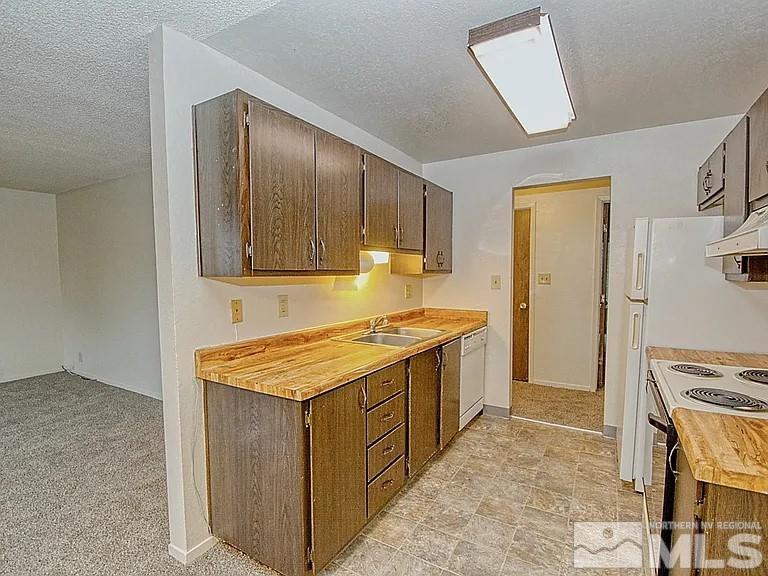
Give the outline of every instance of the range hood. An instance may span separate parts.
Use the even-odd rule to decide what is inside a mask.
[[[732,233],[719,240],[708,243],[706,247],[706,257],[768,255],[768,206],[751,213],[742,225]]]

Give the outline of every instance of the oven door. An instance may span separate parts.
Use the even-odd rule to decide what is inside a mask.
[[[646,443],[646,464],[643,476],[645,510],[644,519],[646,524],[644,534],[650,573],[659,576],[667,576],[668,570],[661,560],[661,552],[662,542],[668,551],[671,541],[675,483],[676,457],[679,446],[674,426],[665,406],[653,375],[649,369],[646,388],[647,392],[647,419],[648,425]]]

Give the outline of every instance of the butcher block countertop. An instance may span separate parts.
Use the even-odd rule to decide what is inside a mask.
[[[195,357],[197,378],[265,394],[300,401],[304,401],[367,375],[379,369],[445,343],[487,325],[487,312],[479,311],[421,308],[407,311],[387,314],[391,326],[403,326],[444,330],[443,334],[404,348],[341,341],[332,339],[367,330],[371,317],[363,319],[196,350]]]
[[[700,481],[753,492],[768,494],[768,420],[732,415],[678,408],[673,410],[672,417],[682,446],[695,478]],[[728,366],[742,366],[768,369],[768,354],[744,354],[649,347],[647,352],[650,359],[667,360]]]

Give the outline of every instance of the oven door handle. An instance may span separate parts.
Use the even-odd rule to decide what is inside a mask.
[[[648,421],[650,425],[666,434],[668,434],[669,431],[667,423],[653,413],[648,413]]]

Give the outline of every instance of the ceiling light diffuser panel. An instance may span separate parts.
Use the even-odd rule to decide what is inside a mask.
[[[557,48],[549,16],[538,8],[469,30],[468,49],[488,80],[507,107],[529,135],[565,130],[576,117]]]

